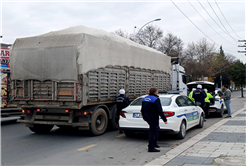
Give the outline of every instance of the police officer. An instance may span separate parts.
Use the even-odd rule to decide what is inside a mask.
[[[160,152],[160,150],[154,148],[159,148],[158,144],[157,143],[159,132],[159,116],[161,117],[165,124],[167,124],[167,120],[163,112],[161,103],[159,97],[157,96],[158,92],[156,88],[151,88],[149,91],[149,95],[142,99],[142,105],[141,112],[143,116],[143,118],[149,125],[149,139],[148,152]]]
[[[214,97],[209,93],[208,94],[208,90],[206,89],[205,89],[204,90],[207,96],[205,99],[205,118],[208,119],[209,117],[208,113],[210,104],[210,99]]]
[[[207,96],[205,92],[202,88],[202,85],[198,84],[197,87],[197,89],[193,92],[193,96],[192,96],[195,100],[196,103],[200,103],[201,104],[200,106],[203,110],[205,113],[205,99]]]
[[[193,101],[195,102],[195,99],[191,96],[193,96],[193,92],[197,89],[196,88],[192,88],[192,90],[189,94],[189,98]]]
[[[125,91],[124,89],[120,89],[119,91],[120,95],[116,98],[117,110],[117,121],[119,122],[120,117],[120,113],[122,110],[123,109],[127,107],[130,103],[129,98],[125,96]],[[123,132],[119,127],[119,133],[123,133]]]

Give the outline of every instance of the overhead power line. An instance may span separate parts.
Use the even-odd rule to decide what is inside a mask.
[[[223,31],[235,41],[237,44],[237,40],[236,42],[235,39],[231,37],[231,36],[227,34],[228,33],[224,31],[225,30],[220,27],[220,26],[213,18],[207,11],[204,7],[200,2],[199,0],[198,1],[199,3],[205,11],[210,17],[217,25],[218,26],[219,26],[222,31]]]
[[[235,34],[240,38],[242,37],[239,37],[239,36],[233,29],[227,20],[220,8],[216,1],[216,0],[215,1],[215,2],[220,11],[222,15],[226,21],[227,23]]]
[[[193,22],[180,8],[171,0],[171,1],[175,6],[188,20],[201,32],[207,37],[209,38],[207,39],[209,39],[219,46],[221,46],[213,40],[207,35]],[[224,48],[223,49],[230,52],[234,53],[236,53],[232,51]],[[240,56],[244,59],[242,56],[242,55]],[[200,3],[199,0],[198,2]]]
[[[231,36],[237,43],[237,40],[233,37],[231,35],[228,31],[224,25],[221,21],[220,19],[211,5],[208,0],[207,1],[208,3],[211,8],[218,19],[221,24],[225,29],[228,35]]]
[[[201,32],[209,39],[219,46],[221,46],[217,43],[202,31],[189,17],[173,2],[173,0],[170,1],[176,6],[176,7],[189,21]],[[224,50],[226,50],[230,52],[235,53],[232,51],[224,48]]]
[[[189,0],[188,1],[189,3],[193,8],[203,19],[210,27],[211,28],[221,37],[229,43],[235,46],[238,46],[230,42],[226,39],[213,28],[206,20],[199,12],[192,4],[192,2],[191,4]]]

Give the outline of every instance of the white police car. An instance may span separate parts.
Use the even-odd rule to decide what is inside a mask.
[[[219,96],[218,92],[220,92],[220,90],[215,90],[215,86],[213,82],[205,81],[197,81],[195,82],[191,82],[187,84],[189,91],[193,88],[197,88],[198,83],[199,84],[202,85],[202,89],[205,89],[205,87],[208,91],[213,97],[214,98],[210,100],[209,113],[215,113],[219,115],[221,117],[223,117],[223,115],[226,109],[226,107],[223,100],[224,99],[220,100],[220,96]]]
[[[186,136],[186,131],[191,128],[197,126],[201,128],[203,127],[204,119],[204,112],[200,107],[195,105],[195,103],[186,96],[179,95],[175,94],[160,94],[159,96],[165,116],[166,116],[168,124],[164,124],[162,119],[159,120],[160,127],[160,131],[163,131],[177,134],[178,138],[182,139]],[[120,115],[121,115],[119,123],[121,130],[123,130],[126,136],[133,136],[136,132],[143,131],[148,131],[149,127],[146,121],[144,121],[141,114],[141,110],[142,100],[146,95],[140,97],[135,100],[126,108],[121,111]]]

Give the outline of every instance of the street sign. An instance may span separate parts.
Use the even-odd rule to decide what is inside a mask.
[[[1,68],[9,68],[9,48],[1,48],[0,52],[1,50],[0,56],[1,54],[1,60],[0,58],[1,62]]]

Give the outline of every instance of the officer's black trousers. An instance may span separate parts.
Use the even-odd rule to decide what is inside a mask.
[[[157,142],[159,134],[159,129],[160,131],[159,124],[159,119],[155,121],[148,122],[149,126],[149,146],[148,144],[149,149],[153,149],[156,144],[157,146]]]
[[[209,109],[210,103],[206,102],[205,105],[205,117],[208,118],[209,116],[208,111],[209,113]]]

